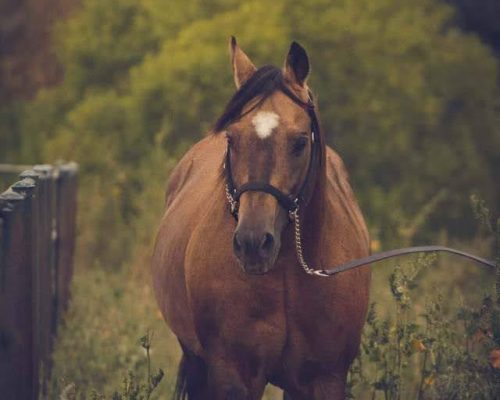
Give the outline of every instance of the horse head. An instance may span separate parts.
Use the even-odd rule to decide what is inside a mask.
[[[307,85],[309,62],[306,51],[294,41],[291,46],[282,69],[272,66],[267,66],[257,69],[246,54],[237,45],[236,40],[232,37],[230,47],[234,79],[237,91],[216,124],[215,131],[225,134],[227,141],[227,151],[225,161],[227,195],[233,207],[233,213],[238,219],[233,238],[233,250],[245,272],[252,274],[264,274],[273,268],[280,250],[282,234],[296,208],[305,205],[311,198],[319,162],[324,151],[311,93]]]

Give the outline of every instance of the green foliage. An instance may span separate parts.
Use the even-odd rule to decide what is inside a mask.
[[[56,49],[67,74],[62,86],[40,92],[36,100],[20,107],[0,128],[10,147],[22,145],[17,157],[24,162],[52,161],[58,158],[73,159],[82,165],[82,208],[91,210],[82,231],[102,231],[105,238],[117,232],[134,232],[141,218],[134,194],[149,185],[140,171],[159,167],[149,155],[161,150],[165,162],[176,158],[209,128],[234,90],[227,53],[227,38],[233,33],[258,66],[270,62],[281,65],[290,40],[299,38],[310,52],[313,69],[311,84],[319,98],[327,138],[345,159],[373,236],[387,245],[432,238],[443,228],[453,236],[473,236],[474,227],[466,198],[473,191],[490,201],[498,192],[493,182],[500,146],[496,60],[478,39],[453,28],[453,9],[433,0],[407,3],[393,0],[328,1],[258,1],[242,3],[231,0],[192,1],[180,3],[151,0],[114,0],[105,2],[85,0],[80,9],[55,29]],[[130,248],[127,238],[117,237],[113,244],[97,235],[87,241],[94,259],[86,262],[119,265],[130,256],[117,257],[120,248]],[[7,132],[16,129],[17,136]]]
[[[496,301],[492,306],[490,298],[488,308],[488,313],[491,314],[492,324],[491,331],[494,340],[499,347],[500,345],[500,218],[497,218],[494,223],[492,214],[483,200],[476,196],[471,196],[471,201],[474,214],[476,218],[481,224],[481,225],[493,239],[493,246],[497,268],[495,272],[495,297]]]
[[[382,398],[391,400],[398,399],[496,399],[500,390],[500,370],[493,366],[489,355],[499,347],[498,335],[500,322],[500,299],[497,280],[494,290],[487,291],[478,302],[464,300],[457,306],[454,297],[445,297],[437,284],[425,284],[425,278],[435,278],[435,257],[421,257],[402,267],[397,267],[390,275],[388,281],[394,309],[385,317],[381,316],[373,303],[369,310],[360,355],[351,368],[349,386],[351,398]],[[497,228],[493,228],[490,213],[483,201],[473,196],[473,207],[475,215],[495,241],[499,240]],[[418,288],[422,285],[433,290],[434,295],[427,294],[424,308],[419,313]],[[424,274],[432,269],[433,275]]]
[[[0,107],[0,143],[2,144],[0,147],[0,160],[7,162],[14,162],[20,158],[19,152],[20,144],[20,137],[15,133],[19,130],[18,126],[19,124],[18,117],[20,104],[14,103]]]
[[[499,389],[499,371],[491,367],[488,354],[496,347],[492,334],[492,326],[499,323],[493,318],[493,303],[490,297],[485,297],[479,307],[474,307],[463,305],[448,315],[445,310],[446,299],[440,294],[431,296],[424,310],[420,315],[410,312],[411,295],[417,283],[417,275],[429,265],[428,261],[412,263],[395,271],[391,276],[390,287],[396,307],[396,318],[380,318],[373,303],[370,309],[364,333],[361,355],[351,369],[350,381],[352,398],[362,398],[371,392],[371,398],[399,399],[449,398],[472,399],[496,399]]]
[[[149,400],[164,377],[163,369],[159,369],[157,373],[151,373],[151,360],[150,356],[151,342],[151,335],[149,331],[146,335],[140,338],[141,347],[146,351],[147,365],[147,375],[144,382],[130,370],[123,380],[122,389],[118,391],[114,391],[110,397],[99,393],[95,390],[91,390],[88,396],[88,390],[78,390],[73,382],[62,389],[60,395],[61,400],[75,400],[78,398],[83,399],[88,398],[92,400],[104,400],[108,398],[112,400]],[[57,395],[57,392],[50,394],[54,396]]]
[[[452,9],[432,0],[410,2],[361,0],[357,1],[339,1],[327,6],[324,2],[297,2],[296,7],[290,7],[294,16],[294,33],[311,49],[314,71],[312,78],[313,87],[318,88],[324,125],[347,163],[364,211],[373,229],[384,227],[377,233],[384,242],[393,242],[402,236],[399,230],[413,224],[414,217],[444,188],[446,192],[433,207],[419,232],[428,240],[439,228],[446,227],[457,236],[470,233],[474,224],[468,208],[468,194],[475,190],[491,201],[494,170],[490,164],[499,150],[498,117],[497,60],[475,38],[464,35],[451,26]]]
[[[80,92],[92,87],[119,87],[130,67],[140,62],[146,53],[154,49],[159,44],[149,27],[150,19],[143,6],[135,0],[113,0],[104,2],[96,0],[86,0],[80,12],[60,25],[57,34],[58,54],[66,70],[66,84],[74,90]]]
[[[61,393],[68,392],[68,400],[75,398],[98,398],[130,400],[134,399],[165,398],[166,394],[173,392],[179,349],[174,345],[175,339],[168,330],[156,306],[152,292],[144,273],[140,271],[107,272],[99,269],[93,269],[86,272],[79,272],[75,278],[71,307],[59,332],[59,336],[53,357],[54,365],[49,390],[49,398],[58,398]],[[163,367],[159,369],[152,369],[152,358]],[[142,336],[143,331],[148,333]]]

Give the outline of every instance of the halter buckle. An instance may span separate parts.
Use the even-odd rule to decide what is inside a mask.
[[[299,199],[298,197],[292,202],[294,203],[294,207],[289,210],[288,211],[289,220],[292,222],[295,221],[299,211]]]
[[[230,211],[233,216],[237,219],[238,215],[238,204],[235,200],[234,202],[230,203]]]

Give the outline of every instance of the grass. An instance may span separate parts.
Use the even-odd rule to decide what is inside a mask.
[[[179,353],[174,337],[167,328],[155,303],[153,294],[146,275],[132,269],[116,272],[106,272],[98,269],[86,270],[80,269],[76,274],[73,286],[73,301],[60,331],[54,355],[54,364],[51,394],[53,398],[71,383],[75,386],[75,392],[90,396],[92,391],[109,396],[122,387],[124,378],[129,376],[129,371],[133,372],[135,381],[146,381],[148,373],[148,365],[154,370],[161,368],[166,374],[156,391],[152,393],[151,398],[163,398],[173,390]],[[146,351],[140,340],[146,332],[151,332],[152,339]],[[152,361],[152,365],[148,363],[148,353]]]
[[[351,369],[349,385],[350,395],[357,399],[427,399],[432,398],[493,399],[500,390],[499,370],[492,368],[488,357],[492,350],[500,346],[498,327],[498,307],[495,301],[495,284],[492,273],[457,258],[428,256],[405,259],[404,263],[387,262],[374,267],[371,297],[373,303],[364,332],[361,353]],[[174,388],[177,365],[180,354],[176,339],[168,330],[156,305],[149,280],[148,255],[150,250],[146,239],[134,255],[134,262],[120,269],[106,270],[102,268],[77,268],[73,283],[73,299],[56,343],[52,378],[48,398],[79,399],[169,399]],[[499,234],[491,226],[469,246],[471,251],[488,254]],[[281,393],[274,388],[266,391],[266,400],[281,398]],[[491,219],[480,215],[484,223]]]

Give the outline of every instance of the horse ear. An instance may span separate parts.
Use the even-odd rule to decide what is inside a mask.
[[[231,36],[230,41],[230,51],[234,78],[235,84],[238,89],[253,75],[256,70],[256,68],[247,55],[242,51],[238,45],[234,36]]]
[[[287,56],[285,61],[284,72],[285,79],[291,83],[296,83],[303,87],[305,86],[310,70],[310,68],[308,56],[305,50],[301,45],[294,41],[293,41],[291,45]]]

